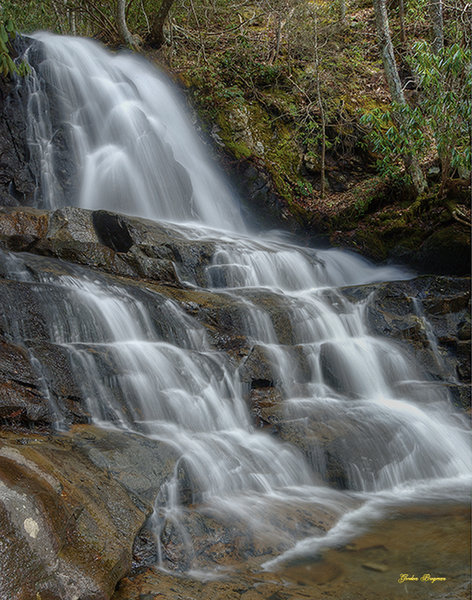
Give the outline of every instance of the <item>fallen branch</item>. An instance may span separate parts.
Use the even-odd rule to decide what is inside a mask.
[[[471,221],[467,219],[467,216],[458,209],[454,209],[452,212],[452,215],[455,220],[461,224],[466,226],[470,228],[472,225]]]

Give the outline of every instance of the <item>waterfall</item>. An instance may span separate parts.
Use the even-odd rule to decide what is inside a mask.
[[[215,172],[166,78],[144,61],[129,54],[111,54],[92,41],[40,33],[25,54],[33,69],[25,84],[28,88],[29,143],[41,166],[41,205],[50,209],[70,204],[84,208],[105,209],[167,222],[170,230],[197,244],[212,242],[212,258],[201,274],[178,273],[181,283],[229,299],[241,317],[242,333],[270,364],[271,378],[281,395],[284,415],[303,438],[306,427],[327,422],[336,442],[336,457],[344,472],[343,490],[332,488],[326,480],[328,456],[314,437],[307,453],[257,429],[252,423],[244,397],[241,368],[211,344],[206,329],[175,302],[149,290],[149,299],[79,266],[62,266],[63,274],[40,268],[29,278],[49,326],[49,339],[69,352],[79,387],[97,424],[136,431],[173,444],[187,465],[198,503],[213,514],[237,515],[252,527],[269,528],[271,511],[299,502],[306,506],[330,506],[338,522],[331,532],[299,541],[300,554],[350,535],[368,514],[395,501],[444,497],[465,494],[471,471],[471,451],[464,421],[453,411],[449,398],[396,343],[370,334],[364,313],[370,299],[353,304],[337,290],[343,286],[409,278],[412,274],[393,266],[375,267],[358,257],[338,250],[312,250],[273,237],[251,235],[224,180]],[[11,280],[28,281],[27,256],[3,257],[4,268]],[[167,514],[178,515],[175,482],[169,482]],[[28,337],[28,330],[19,326],[16,336]],[[64,155],[63,141],[73,154]]]
[[[72,204],[91,209],[102,208],[153,219],[162,219],[180,222],[195,221],[216,227],[244,230],[244,226],[225,183],[212,168],[181,106],[177,94],[160,73],[145,61],[126,53],[114,55],[90,40],[59,37],[46,33],[38,33],[34,37],[41,44],[34,44],[26,51],[25,58],[33,68],[28,81],[28,135],[33,154],[38,155],[41,167],[42,203],[47,209]]]

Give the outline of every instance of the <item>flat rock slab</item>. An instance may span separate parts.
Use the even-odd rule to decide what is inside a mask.
[[[120,578],[130,571],[134,540],[152,510],[153,501],[162,485],[173,470],[173,453],[158,442],[153,443],[139,435],[100,430],[92,426],[78,426],[66,434],[52,437],[2,433],[0,441],[0,597],[15,600],[47,599],[52,600],[100,600],[109,598]]]
[[[470,512],[467,506],[452,505],[448,506],[429,506],[401,509],[390,518],[379,522],[372,529],[341,548],[327,551],[321,559],[308,558],[274,572],[259,571],[255,564],[243,566],[237,571],[213,572],[214,579],[202,581],[186,576],[173,577],[165,573],[149,570],[135,577],[123,579],[111,600],[276,600],[376,600],[383,598],[390,600],[404,599],[423,600],[429,599],[468,600],[470,595]],[[402,574],[414,579],[403,581]]]

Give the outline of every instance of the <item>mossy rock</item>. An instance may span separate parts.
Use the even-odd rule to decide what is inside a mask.
[[[387,259],[388,255],[387,247],[384,241],[375,231],[365,230],[358,230],[354,236],[354,245],[362,254],[377,261],[383,261]]]
[[[469,232],[466,228],[458,224],[454,224],[444,229],[439,230],[428,237],[421,247],[418,256],[418,263],[421,268],[431,273],[444,273],[456,275],[466,275],[470,274],[471,268],[471,246]]]

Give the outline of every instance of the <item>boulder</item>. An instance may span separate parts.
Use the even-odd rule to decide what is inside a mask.
[[[172,472],[175,454],[162,443],[151,441],[138,435],[119,432],[109,432],[89,426],[83,426],[53,438],[28,435],[1,434],[0,443],[0,518],[2,533],[0,560],[0,596],[14,600],[25,600],[39,597],[54,600],[69,600],[74,599],[103,600],[110,597],[118,581],[130,570],[134,540],[150,513],[158,491]]]
[[[423,242],[414,258],[414,261],[418,267],[429,273],[436,273],[441,274],[446,273],[452,275],[463,275],[471,272],[471,263],[470,232],[467,228],[456,223],[433,233]]]

